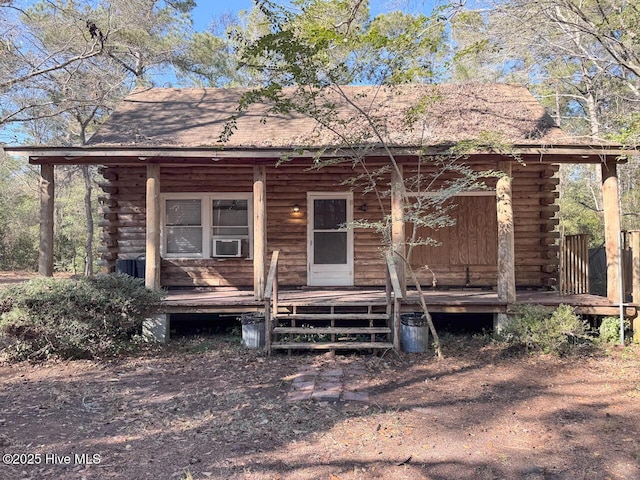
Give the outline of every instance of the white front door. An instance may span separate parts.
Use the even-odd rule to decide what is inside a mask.
[[[353,220],[353,197],[351,193],[314,193],[310,192],[307,199],[308,211],[308,286],[353,286],[354,282],[353,256],[353,229],[347,227]]]

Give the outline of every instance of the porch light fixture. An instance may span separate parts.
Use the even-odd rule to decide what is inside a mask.
[[[366,212],[368,208],[366,203],[360,206],[360,210],[363,212]]]
[[[296,204],[292,207],[292,211],[295,213],[298,213],[300,210],[300,206],[297,204]]]

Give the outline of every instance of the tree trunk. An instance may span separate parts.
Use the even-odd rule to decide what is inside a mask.
[[[600,123],[597,104],[597,101],[591,88],[586,95],[587,116],[589,121],[590,127],[591,136],[595,138],[599,137],[600,131]]]

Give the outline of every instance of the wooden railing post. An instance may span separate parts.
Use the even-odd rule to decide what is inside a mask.
[[[389,268],[385,268],[385,299],[387,307],[387,315],[391,316],[392,312],[390,311],[392,304],[392,288],[390,275]]]
[[[406,293],[406,280],[404,260],[406,253],[405,248],[406,240],[405,233],[404,210],[404,199],[402,193],[404,190],[404,182],[402,165],[398,165],[392,169],[391,182],[391,206],[392,228],[392,242],[394,251],[398,253],[395,257],[395,269],[402,293]]]
[[[274,251],[273,253],[264,293],[265,309],[265,348],[267,355],[271,355],[272,329],[272,317],[278,314],[278,265],[279,251]]]
[[[389,253],[386,258],[387,260],[387,264],[388,276],[393,294],[393,308],[392,312],[393,316],[393,324],[392,328],[393,334],[393,342],[394,350],[398,352],[400,351],[401,322],[401,301],[403,298],[403,292],[396,269],[396,265],[394,261],[393,254]]]
[[[575,235],[567,235],[562,240],[560,255],[560,281],[559,289],[561,295],[585,294],[589,292],[589,264],[588,235],[584,234],[579,234]]]
[[[265,350],[268,356],[272,355],[271,354],[271,319],[272,315],[271,310],[271,305],[269,300],[265,300],[265,311],[264,309],[265,315]]]
[[[393,317],[394,327],[394,331],[393,344],[395,352],[400,352],[401,348],[401,298],[394,297]]]
[[[278,305],[279,285],[279,281],[278,268],[276,264],[273,286],[273,292],[272,301],[273,311],[277,316],[278,309]]]

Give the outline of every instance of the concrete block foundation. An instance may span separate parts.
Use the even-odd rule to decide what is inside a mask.
[[[169,314],[156,314],[146,318],[143,322],[143,337],[146,341],[153,342],[166,343],[169,341],[170,331],[170,318]]]

